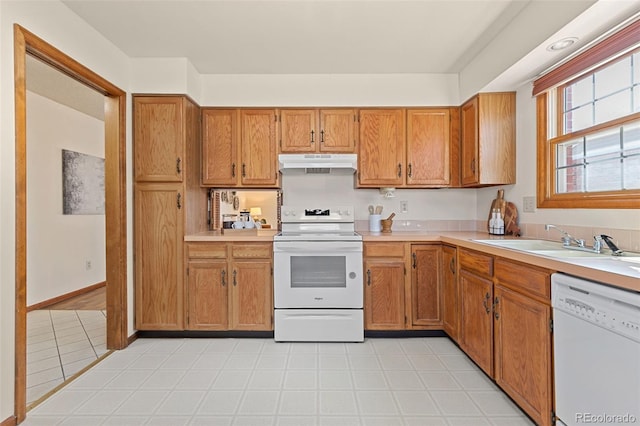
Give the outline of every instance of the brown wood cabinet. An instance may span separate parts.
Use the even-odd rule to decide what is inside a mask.
[[[443,187],[450,186],[452,170],[458,170],[451,164],[451,146],[450,129],[451,123],[450,112],[448,108],[440,109],[407,109],[406,172],[406,185],[417,187]]]
[[[277,111],[273,109],[242,109],[240,113],[241,125],[241,159],[240,182],[242,186],[262,187],[269,188],[279,186],[279,175],[277,161]]]
[[[360,110],[358,187],[378,187],[383,186],[423,188],[459,186],[458,108],[433,108],[411,109],[404,108],[392,110]]]
[[[405,289],[406,265],[405,243],[364,243],[364,306],[365,330],[401,330],[406,328]]]
[[[460,113],[461,127],[461,182],[463,186],[482,186],[511,184],[515,183],[515,151],[516,147],[515,124],[515,92],[505,93],[482,93],[475,96],[462,105]]]
[[[453,246],[443,245],[443,252],[441,268],[442,272],[442,283],[443,327],[445,331],[454,341],[459,342],[459,301],[457,273],[457,249]]]
[[[142,183],[136,184],[134,196],[135,276],[135,325],[137,330],[183,330],[182,246],[184,217],[182,202],[183,193],[181,185],[166,183]]]
[[[187,294],[187,330],[234,330],[267,331],[272,330],[273,302],[272,289],[272,247],[270,243],[210,243],[187,243],[186,247],[187,267],[186,272],[188,285]]]
[[[186,134],[187,118],[185,114],[189,101],[185,97],[177,96],[135,96],[134,101],[134,179],[139,182],[183,182],[183,163],[185,159]]]
[[[227,186],[236,186],[239,181],[240,164],[238,160],[239,150],[239,111],[235,109],[202,109],[202,185]]]
[[[411,326],[433,326],[436,328],[442,328],[442,276],[441,272],[442,254],[442,246],[439,244],[411,244],[411,253],[412,270],[411,279]]]
[[[313,153],[317,152],[338,153],[354,153],[356,148],[356,110],[349,108],[338,108],[334,109],[280,109],[280,149],[282,153]]]
[[[206,229],[206,192],[199,188],[199,107],[185,96],[173,95],[169,96],[135,95],[133,99],[134,131],[134,215],[135,327],[139,330],[179,330],[184,328],[184,299],[182,255],[184,232],[197,232]]]
[[[248,187],[273,188],[279,186],[279,175],[277,167],[277,111],[273,109],[236,109],[204,108],[202,114],[202,185],[221,187]]]
[[[405,160],[406,115],[404,109],[360,109],[359,115],[358,185],[362,187],[402,186],[404,182]]]
[[[550,288],[550,271],[498,258],[496,262],[496,283],[494,289],[494,331],[495,379],[499,386],[539,425],[548,426],[552,425],[553,394],[552,361],[551,311],[549,294],[544,295]]]
[[[493,290],[493,257],[477,252],[459,248],[459,263],[460,307],[461,311],[460,318],[460,338],[459,343],[461,347],[488,375],[493,377],[493,319],[492,312]]]

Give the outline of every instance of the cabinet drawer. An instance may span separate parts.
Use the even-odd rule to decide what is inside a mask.
[[[187,257],[190,259],[196,259],[219,258],[226,259],[227,255],[227,244],[187,244]]]
[[[493,276],[493,257],[477,252],[464,249],[461,248],[459,252],[459,263],[461,268],[489,278]]]
[[[233,258],[258,258],[271,259],[272,255],[272,248],[271,244],[233,244],[231,248]]]
[[[517,291],[523,291],[532,295],[538,296],[548,301],[550,300],[550,271],[501,259],[497,259],[495,263],[495,274],[500,283]]]
[[[363,249],[364,250],[363,257],[405,257],[405,247],[404,243],[365,243]]]

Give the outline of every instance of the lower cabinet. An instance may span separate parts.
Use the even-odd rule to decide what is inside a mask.
[[[366,242],[364,246],[364,300],[365,330],[374,330],[442,329],[442,276],[441,272],[442,248],[440,244],[414,244],[397,242],[374,243]]]
[[[460,345],[463,350],[540,426],[552,426],[553,393],[551,331],[550,284],[551,271],[465,249],[459,249],[460,321]]]
[[[405,294],[406,256],[404,243],[364,243],[364,304],[365,330],[400,330],[405,329],[406,322],[405,307]]]
[[[270,243],[188,243],[186,249],[187,301],[186,318],[187,330],[249,330],[253,331],[272,330],[273,305],[272,286],[272,247]]]
[[[457,274],[457,250],[455,246],[443,245],[442,250],[442,261],[441,265],[442,277],[442,286],[443,328],[444,330],[454,341],[459,342],[459,298]]]
[[[552,426],[553,393],[551,312],[550,299],[550,271],[501,259],[496,259],[494,295],[494,331],[495,381],[539,426]]]

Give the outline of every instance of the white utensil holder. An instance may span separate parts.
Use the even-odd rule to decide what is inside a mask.
[[[381,215],[378,215],[374,214],[369,216],[369,231],[372,232],[380,232],[381,230]]]

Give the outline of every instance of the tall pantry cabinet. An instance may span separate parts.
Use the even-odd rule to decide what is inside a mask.
[[[139,330],[184,330],[183,242],[184,235],[206,228],[206,190],[199,187],[199,107],[186,96],[174,95],[133,95],[134,200],[134,256],[135,278],[135,327]]]

